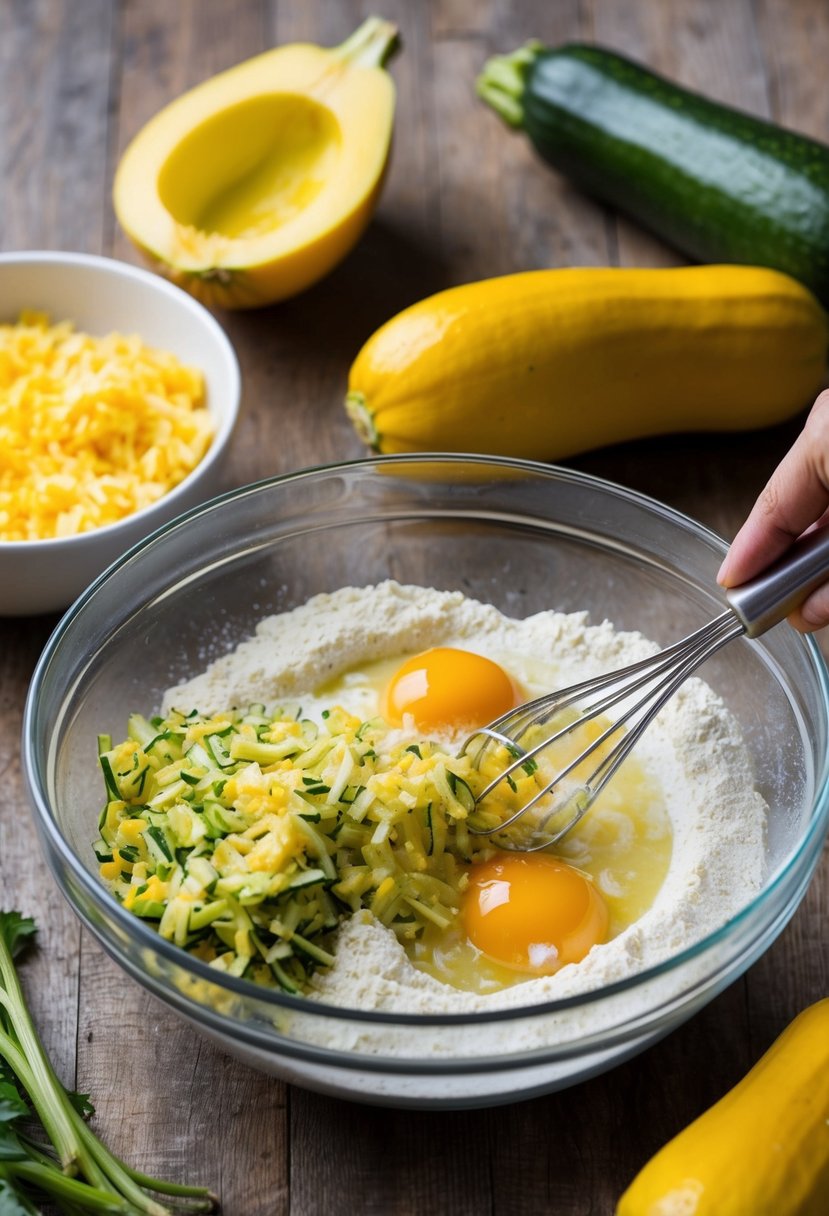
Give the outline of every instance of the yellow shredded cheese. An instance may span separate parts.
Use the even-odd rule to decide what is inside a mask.
[[[205,454],[213,433],[212,418],[204,403],[203,377],[198,370],[181,364],[173,354],[145,346],[139,337],[111,334],[100,338],[76,331],[69,320],[52,326],[43,313],[23,312],[15,325],[0,325],[0,541],[26,541],[70,536],[111,524],[158,500],[192,471]]]

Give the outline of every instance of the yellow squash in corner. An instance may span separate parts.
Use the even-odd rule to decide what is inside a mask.
[[[641,1171],[618,1202],[615,1216],[825,1216],[829,1211],[829,998],[804,1009],[735,1088],[659,1151]]]
[[[468,451],[553,460],[612,443],[670,432],[747,429],[778,423],[807,406],[822,384],[829,338],[826,315],[810,292],[785,274],[763,268],[724,265],[658,269],[553,269],[522,273],[456,287],[423,300],[389,320],[367,341],[351,367],[346,407],[359,434],[378,452]]]
[[[380,192],[391,143],[395,102],[394,84],[383,66],[397,44],[396,27],[372,16],[338,49],[302,44],[281,46],[209,79],[165,107],[137,135],[120,161],[114,183],[114,209],[126,233],[150,260],[170,278],[208,304],[231,308],[255,307],[294,295],[324,276],[351,249],[367,225]]]

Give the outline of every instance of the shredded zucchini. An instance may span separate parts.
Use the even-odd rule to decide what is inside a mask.
[[[486,838],[469,835],[465,824],[488,774],[476,770],[468,758],[450,755],[433,742],[405,740],[378,718],[363,722],[339,707],[325,713],[321,725],[258,705],[208,717],[174,711],[165,719],[130,715],[127,739],[113,747],[107,736],[98,737],[107,800],[95,849],[102,876],[126,909],[156,925],[161,935],[222,971],[295,993],[306,991],[314,969],[333,963],[334,933],[342,917],[367,907],[405,943],[413,941],[429,926],[447,927],[456,919],[469,863],[492,852]]]

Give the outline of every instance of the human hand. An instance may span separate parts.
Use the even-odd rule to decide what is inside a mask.
[[[829,524],[829,389],[818,397],[798,438],[777,467],[734,540],[718,574],[718,581],[725,587],[737,586],[760,573],[785,552],[796,538],[806,531]],[[800,632],[810,632],[829,624],[829,581],[812,593],[788,619]]]

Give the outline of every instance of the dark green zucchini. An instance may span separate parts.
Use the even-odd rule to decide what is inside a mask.
[[[702,97],[613,52],[597,46],[574,44],[551,50],[535,42],[512,54],[489,60],[478,82],[478,93],[512,125],[523,129],[542,157],[586,191],[626,213],[689,256],[698,260],[765,265],[791,274],[829,305],[829,146]]]

